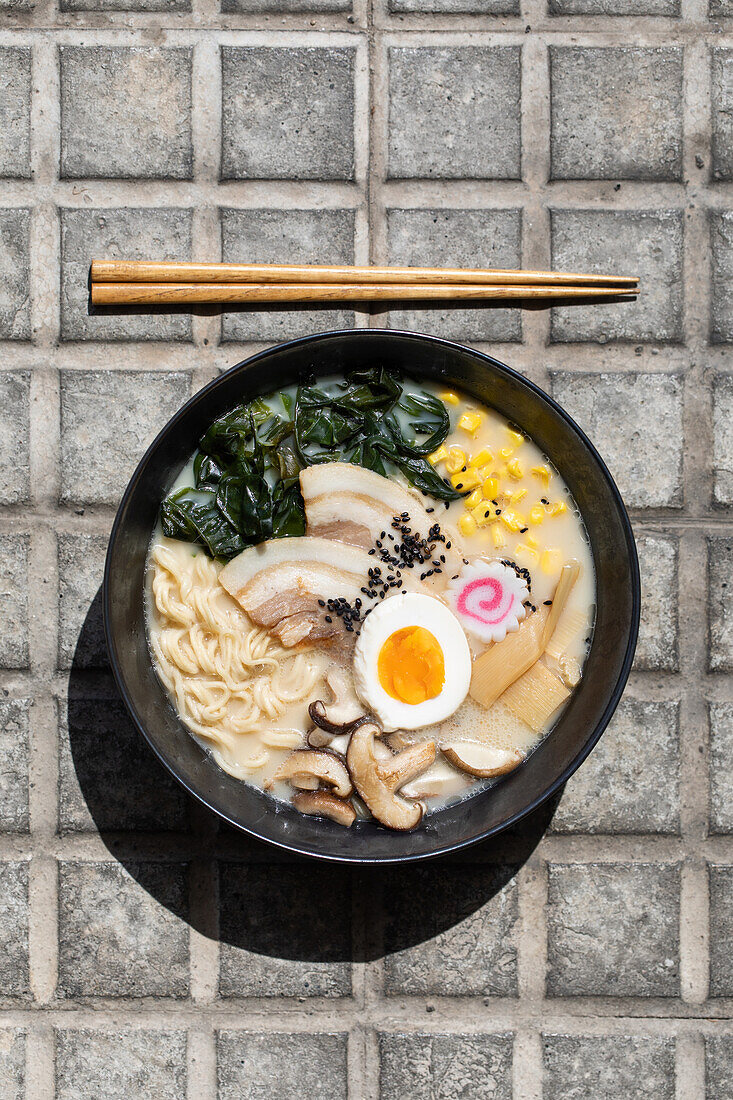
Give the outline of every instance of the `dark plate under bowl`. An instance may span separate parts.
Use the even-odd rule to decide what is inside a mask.
[[[194,396],[165,426],[142,459],[125,492],[111,533],[104,578],[104,623],[109,654],[117,684],[133,720],[160,760],[189,792],[231,824],[256,837],[297,853],[339,861],[387,862],[418,860],[464,847],[505,829],[550,797],[580,765],[601,736],[619,700],[627,679],[637,638],[640,602],[638,563],[630,524],[617,488],[599,455],[571,418],[542,391],[503,364],[465,346],[418,334],[373,330],[355,330],[321,334],[274,347],[232,368]],[[558,468],[580,508],[590,538],[597,579],[597,615],[594,635],[582,682],[557,725],[522,766],[491,789],[428,816],[414,833],[394,833],[371,822],[360,822],[349,830],[330,822],[304,816],[223,772],[183,728],[154,672],[146,640],[143,593],[146,555],[160,502],[209,423],[244,400],[263,395],[312,374],[325,375],[376,363],[459,388],[525,430]]]

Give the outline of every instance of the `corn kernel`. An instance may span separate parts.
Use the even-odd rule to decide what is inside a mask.
[[[448,457],[448,452],[445,446],[441,444],[441,446],[434,452],[427,457],[433,466],[444,460]]]
[[[541,553],[540,566],[543,572],[547,574],[556,574],[560,569],[562,562],[562,557],[560,549],[550,548]]]
[[[511,459],[507,464],[508,475],[517,480],[521,479],[523,476],[523,469],[518,459]]]
[[[525,540],[528,545],[536,550],[539,546],[539,542],[534,536],[527,532],[525,535]]]
[[[492,539],[494,547],[497,549],[503,548],[506,544],[506,540],[499,524],[495,524],[492,529]]]
[[[510,494],[510,502],[513,504],[520,502],[527,494],[527,489],[522,488],[518,490],[514,491]]]
[[[548,487],[551,476],[551,473],[549,469],[546,465],[541,465],[532,467],[531,474],[539,479]]]
[[[502,510],[502,512],[500,517],[501,521],[508,530],[515,532],[519,530],[524,524],[521,516],[509,509]]]
[[[484,497],[488,500],[492,500],[497,497],[499,486],[498,479],[494,477],[488,477],[483,481],[482,490]]]
[[[492,463],[490,463],[485,465],[480,468],[480,472],[482,480],[484,480],[489,477],[495,477],[496,475],[495,465]]]
[[[522,434],[510,428],[507,431],[510,440],[515,447],[519,447],[524,441],[524,438]]]
[[[459,404],[460,399],[456,393],[451,391],[445,391],[439,394],[441,400],[446,403],[454,406]]]
[[[465,498],[465,504],[468,509],[471,510],[479,506],[483,500],[483,496],[481,490],[477,488],[472,491],[469,496]]]
[[[448,451],[447,457],[445,461],[447,472],[451,474],[455,473],[462,469],[466,464],[466,456],[464,451],[458,447],[451,447]]]
[[[510,447],[506,447],[501,449],[499,453],[501,458],[505,460],[509,459],[514,453],[514,449]]]
[[[566,512],[567,508],[566,504],[562,500],[554,503],[548,508],[548,512],[550,516],[555,516],[560,515]]]
[[[493,524],[496,520],[495,510],[485,503],[487,502],[483,502],[471,511],[471,515],[479,527],[484,527]]]
[[[471,490],[477,487],[480,483],[480,478],[477,470],[470,468],[463,470],[462,467],[459,471],[451,476],[451,482],[454,488],[460,491],[465,490]]]
[[[469,536],[475,533],[477,528],[476,522],[472,516],[467,513],[463,513],[458,520],[458,526],[462,535]]]
[[[471,457],[471,465],[473,466],[482,467],[493,462],[494,457],[490,449],[484,448],[474,456]]]
[[[472,435],[476,433],[481,424],[482,418],[481,414],[477,412],[464,412],[458,420],[457,427]]]
[[[539,555],[537,551],[529,546],[521,543],[516,545],[514,552],[515,557],[522,558],[530,564],[536,564],[539,559]]]
[[[530,522],[533,524],[538,525],[542,523],[545,517],[545,511],[542,505],[535,505],[530,509],[529,516]]]

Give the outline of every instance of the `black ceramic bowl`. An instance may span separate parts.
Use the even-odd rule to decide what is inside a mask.
[[[163,429],[142,459],[125,492],[111,534],[104,579],[104,623],[110,659],[120,692],[135,723],[161,761],[189,792],[231,824],[256,837],[294,852],[332,860],[359,862],[391,862],[417,860],[462,848],[508,827],[550,797],[580,765],[603,733],[626,684],[636,642],[640,603],[638,563],[630,524],[617,488],[599,455],[571,418],[542,391],[503,364],[467,347],[423,335],[380,330],[354,330],[321,334],[274,347],[232,368],[194,396]],[[193,451],[205,428],[218,416],[244,400],[290,384],[305,375],[338,373],[376,362],[461,389],[525,429],[558,468],[580,508],[590,537],[597,579],[597,615],[594,636],[581,683],[557,725],[522,766],[491,789],[428,816],[414,833],[393,833],[372,822],[360,822],[349,830],[328,821],[307,817],[223,772],[183,728],[154,672],[146,640],[143,596],[146,553],[161,499]]]

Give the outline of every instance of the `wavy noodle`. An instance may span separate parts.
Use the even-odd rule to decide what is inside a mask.
[[[280,717],[291,704],[303,701],[310,695],[319,677],[318,668],[305,652],[294,655],[272,639],[268,632],[255,625],[218,582],[219,566],[201,552],[193,553],[188,545],[167,539],[154,544],[150,561],[154,610],[149,635],[158,675],[171,696],[181,720],[193,733],[207,741],[223,769],[238,778],[246,778],[269,763],[269,749],[296,748],[300,738],[295,730],[262,730],[262,737],[256,736],[263,722]]]

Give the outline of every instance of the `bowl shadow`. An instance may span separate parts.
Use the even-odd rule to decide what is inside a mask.
[[[363,867],[325,863],[284,853],[231,827],[179,787],[157,760],[130,720],[115,687],[103,647],[101,588],[91,603],[76,644],[68,685],[67,717],[70,771],[65,782],[62,769],[60,831],[96,829],[110,853],[149,895],[204,936],[260,956],[314,963],[359,962],[375,960],[435,938],[471,917],[512,881],[548,829],[560,796],[554,797],[512,828],[461,853],[407,866]],[[177,890],[183,863],[189,889]]]

